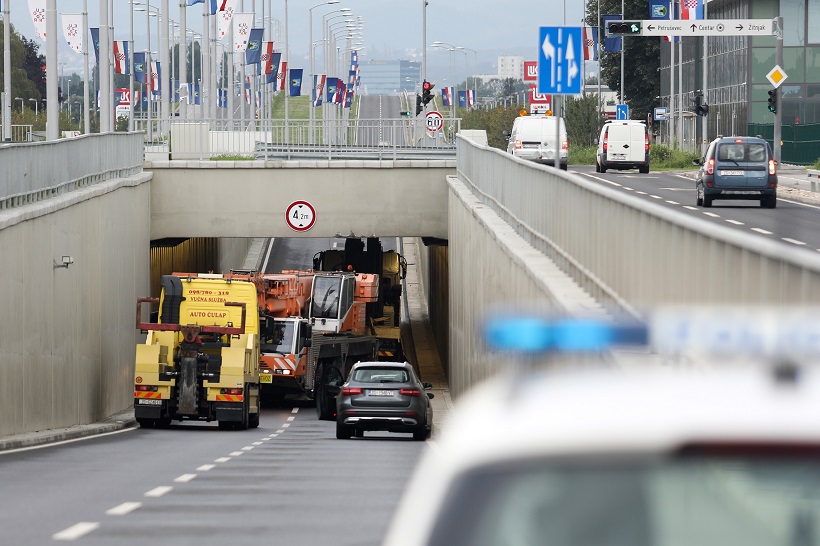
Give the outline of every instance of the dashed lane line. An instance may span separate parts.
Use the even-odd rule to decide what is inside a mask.
[[[280,426],[284,429],[289,427],[290,425],[289,423],[285,423]]]
[[[790,243],[795,245],[802,246],[806,245],[807,243],[797,240],[789,238],[782,238],[783,241]]]
[[[726,219],[726,222],[736,225],[746,225],[742,222],[730,219]]]
[[[106,515],[119,516],[126,515],[138,509],[142,506],[142,502],[125,502],[115,507],[110,509],[105,512]]]
[[[233,457],[242,455],[245,452],[241,451],[233,451],[235,452],[231,452],[229,455]]]
[[[695,207],[686,205],[687,206],[683,206],[683,208],[694,211],[698,211],[699,209]]]
[[[751,230],[765,235],[772,235],[772,232],[759,228],[751,228]]]
[[[291,416],[287,418],[288,423],[289,422],[292,422],[295,418],[294,416]]]
[[[721,216],[719,215],[714,213],[708,212],[703,212],[703,214],[711,217],[718,218]]]
[[[206,464],[204,465],[198,466],[196,470],[202,472],[209,471],[216,467],[216,465],[212,464]]]
[[[192,481],[198,475],[194,474],[184,474],[174,479],[174,482],[179,483],[186,483]]]
[[[174,488],[170,486],[159,486],[145,493],[143,496],[156,498],[164,495],[171,491]]]
[[[680,203],[674,201],[668,200],[664,201],[669,204],[676,205],[680,205]]]
[[[296,407],[292,409],[292,413],[296,414],[297,412],[298,414],[299,409],[300,408]]]
[[[252,446],[245,446],[240,449],[245,452],[255,449],[254,448],[254,446],[250,445]]]
[[[231,457],[222,457],[215,459],[215,462],[218,463],[223,463],[227,462],[231,460]]]
[[[72,541],[82,537],[100,527],[100,523],[96,522],[80,522],[51,536],[53,540],[68,541]]]
[[[654,195],[650,194],[650,197],[656,199],[662,199],[662,197],[657,195]]]

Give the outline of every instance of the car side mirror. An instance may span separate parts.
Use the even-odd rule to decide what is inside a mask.
[[[432,388],[432,384],[427,382],[423,382],[422,385],[425,390],[433,389]]]
[[[704,163],[702,159],[694,159],[691,163],[695,166],[700,166]]]
[[[434,394],[432,393],[426,393],[426,394],[429,399],[433,399],[434,398]]]
[[[505,130],[503,132],[502,130],[502,135],[510,139],[511,133],[512,132]]]

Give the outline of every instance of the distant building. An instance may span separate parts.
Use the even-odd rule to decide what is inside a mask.
[[[523,79],[523,68],[524,58],[520,56],[498,56],[498,79],[504,79],[511,78],[521,80]]]
[[[421,62],[405,60],[371,60],[359,65],[362,85],[362,93],[369,95],[399,95],[404,91],[411,93],[415,92],[420,82]]]

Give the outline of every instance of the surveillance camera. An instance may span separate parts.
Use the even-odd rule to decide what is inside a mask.
[[[74,263],[73,257],[71,256],[62,256],[62,264],[67,267],[69,265]]]

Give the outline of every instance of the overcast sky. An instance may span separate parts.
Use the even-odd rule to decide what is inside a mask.
[[[476,56],[471,52],[453,54],[456,74],[454,79],[463,80],[468,67],[470,73],[495,73],[498,55],[520,55],[529,60],[536,60],[539,26],[580,25],[584,2],[580,0],[427,0],[427,46],[437,41],[478,51]],[[321,15],[337,16],[332,11],[344,7],[350,8],[354,17],[363,16],[365,48],[359,61],[407,59],[421,60],[422,42],[423,0],[343,0],[335,5],[320,5],[313,10],[313,40],[321,39]],[[320,0],[288,0],[288,37],[292,68],[307,68],[309,8],[320,4]],[[280,39],[284,42],[285,0],[239,0],[240,11],[251,12],[255,7],[257,16],[261,18],[263,5],[267,16],[269,4],[282,29]],[[432,80],[446,81],[450,71],[450,52],[432,47],[428,52],[428,77]],[[11,0],[11,21],[21,34],[32,39],[35,35],[26,0]],[[115,39],[125,40],[129,38],[129,0],[114,0]],[[81,56],[68,49],[60,31],[60,54],[67,70],[82,67]],[[136,12],[135,17],[135,34],[136,50],[146,49],[145,12]],[[188,27],[199,33],[202,28],[202,3],[188,8],[187,17]],[[57,0],[59,13],[81,13],[83,0]],[[100,0],[88,0],[90,27],[99,26]],[[171,20],[180,20],[180,0],[168,0]],[[156,20],[151,18],[152,44],[156,44]],[[161,0],[149,0],[152,8],[160,8]],[[339,16],[332,23],[343,21]],[[46,53],[43,43],[40,53]],[[567,11],[564,19],[564,5]]]

